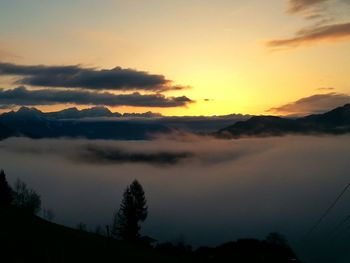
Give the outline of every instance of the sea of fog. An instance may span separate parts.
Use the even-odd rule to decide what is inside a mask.
[[[136,178],[144,186],[149,206],[149,216],[143,225],[142,232],[161,241],[184,240],[193,246],[214,245],[239,238],[264,238],[269,232],[279,232],[285,235],[299,256],[307,262],[350,262],[350,220],[345,220],[350,213],[350,191],[346,192],[329,214],[311,234],[305,235],[350,181],[350,136],[293,136],[270,138],[250,138],[235,140],[218,140],[211,138],[186,135],[174,135],[150,141],[98,141],[59,139],[35,140],[20,138],[8,139],[0,142],[0,166],[4,169],[11,185],[18,177],[40,193],[44,207],[54,210],[55,216],[54,222],[74,227],[81,221],[93,230],[98,224],[104,226],[111,223],[113,214],[119,206],[124,188]]]

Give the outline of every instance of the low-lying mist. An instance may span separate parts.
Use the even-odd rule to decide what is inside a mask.
[[[18,177],[41,194],[44,207],[52,209],[55,213],[55,222],[75,227],[78,222],[83,222],[93,229],[98,225],[110,224],[113,212],[118,208],[124,188],[135,178],[139,180],[145,189],[149,205],[149,217],[143,226],[143,233],[162,241],[172,241],[181,238],[194,245],[213,245],[240,238],[252,237],[261,238],[273,231],[281,232],[286,236],[301,258],[314,262],[348,262],[339,260],[349,256],[345,244],[350,241],[350,222],[337,226],[350,212],[350,190],[343,197],[315,231],[305,239],[305,235],[339,193],[350,181],[349,170],[350,136],[293,136],[270,138],[256,138],[233,140],[219,140],[208,137],[189,136],[165,136],[152,141],[100,141],[59,139],[51,140],[35,140],[20,138],[13,138],[0,142],[0,166],[6,171],[8,179],[12,184]]]

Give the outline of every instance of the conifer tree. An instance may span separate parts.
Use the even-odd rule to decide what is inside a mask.
[[[145,195],[144,191],[140,183],[136,179],[131,185],[126,188],[124,192],[122,201],[119,210],[115,215],[112,227],[112,233],[113,237],[124,240],[133,241],[137,241],[140,237],[140,223],[146,220],[148,213],[147,201]]]

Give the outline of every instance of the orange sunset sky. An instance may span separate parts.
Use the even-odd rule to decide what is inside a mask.
[[[45,110],[53,110],[76,106],[80,108],[102,105],[108,106],[112,111],[127,112],[155,111],[167,115],[218,115],[236,113],[259,114],[303,114],[321,111],[350,102],[350,1],[344,0],[187,0],[135,0],[131,1],[111,0],[62,0],[58,1],[40,0],[25,1],[17,0],[0,0],[0,104],[3,110],[24,106],[33,106]],[[74,66],[77,73],[56,73],[51,79],[42,81],[45,71],[56,67]],[[160,89],[142,83],[143,79],[150,80],[149,76],[158,76]],[[63,98],[57,102],[57,91],[62,91],[58,95],[77,96],[77,100]],[[140,83],[130,80],[129,72],[140,78]],[[107,85],[93,85],[88,82],[98,80]],[[108,103],[104,104],[105,98],[101,98],[100,94],[108,94]],[[120,72],[124,84],[116,84]],[[11,92],[19,87],[26,93]],[[146,99],[153,101],[144,103],[144,95],[152,95]],[[103,71],[112,74],[104,79]],[[160,107],[153,99],[163,101]],[[89,99],[80,100],[88,93]],[[125,96],[135,92],[137,96]],[[107,83],[113,76],[112,84]],[[99,99],[94,101],[96,93]],[[117,67],[121,70],[113,71]]]

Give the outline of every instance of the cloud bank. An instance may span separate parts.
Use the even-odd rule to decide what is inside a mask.
[[[134,90],[155,91],[160,92],[174,89],[178,90],[184,88],[181,86],[172,85],[172,81],[168,80],[162,75],[157,75],[142,71],[138,71],[133,69],[124,69],[120,67],[116,67],[112,69],[106,69],[98,70],[94,68],[84,68],[78,65],[62,66],[28,65],[19,65],[8,63],[0,63],[0,75],[8,75],[21,76],[16,82],[16,84],[43,87],[48,87],[81,88],[93,90],[118,90],[116,91]]]
[[[17,88],[5,90],[6,89],[0,89],[0,103],[3,108],[8,106],[9,109],[15,105],[23,105],[27,106],[40,105],[69,104],[84,105],[95,105],[118,106],[152,107],[177,107],[186,105],[193,102],[193,101],[185,96],[175,97],[167,97],[159,93],[151,94],[140,94],[138,91],[130,94],[115,94],[107,92],[97,92],[81,90],[54,90],[50,89],[30,90],[24,87],[17,87]]]
[[[145,142],[117,141],[94,140],[92,141],[85,139],[43,139],[37,140],[38,143],[34,145],[32,140],[25,138],[13,138],[0,142],[0,149],[18,154],[48,156],[55,156],[76,164],[101,165],[118,165],[131,163],[147,165],[166,166],[196,164],[209,165],[213,165],[230,160],[235,160],[252,153],[250,147],[243,149],[230,149],[225,146],[225,152],[220,154],[220,150],[228,142],[223,140],[218,140],[212,137],[200,136],[190,133],[178,133],[174,132],[173,134],[154,136],[154,140]],[[217,154],[213,155],[206,150],[209,144],[211,148]],[[206,145],[200,146],[204,141],[206,141]],[[258,149],[256,153],[260,153]]]
[[[188,243],[195,245],[214,245],[238,238],[247,237],[263,237],[271,231],[278,231],[284,234],[303,261],[315,263],[348,262],[349,256],[348,246],[350,239],[348,232],[349,221],[336,234],[333,230],[348,214],[350,191],[346,194],[313,234],[307,242],[300,242],[300,238],[305,234],[349,181],[348,170],[349,170],[350,136],[288,136],[278,138],[227,140],[223,141],[199,137],[180,141],[164,139],[146,142],[100,141],[93,145],[98,149],[105,148],[130,153],[156,154],[160,152],[177,153],[190,152],[194,154],[191,158],[185,158],[173,165],[159,165],[143,162],[115,162],[97,163],[76,159],[92,141],[80,140],[35,140],[14,138],[0,142],[1,168],[5,169],[9,182],[13,183],[18,176],[41,194],[44,206],[53,209],[56,215],[56,221],[73,227],[82,220],[92,229],[97,225],[109,224],[113,213],[118,207],[124,189],[135,178],[141,182],[145,189],[149,205],[150,216],[143,226],[143,233],[162,241],[170,241],[184,235]]]
[[[196,155],[187,149],[178,149],[173,150],[164,148],[163,147],[159,148],[139,147],[136,143],[136,147],[129,149],[125,143],[108,143],[104,141],[100,141],[90,142],[86,140],[69,140],[71,144],[63,144],[63,147],[57,144],[60,140],[40,140],[38,147],[33,147],[29,141],[24,139],[21,145],[16,144],[8,147],[7,143],[4,144],[2,149],[10,152],[34,155],[51,155],[59,157],[74,163],[80,163],[94,165],[115,165],[127,163],[135,163],[162,166],[175,165],[190,159]],[[69,141],[61,140],[61,142],[67,142]]]

